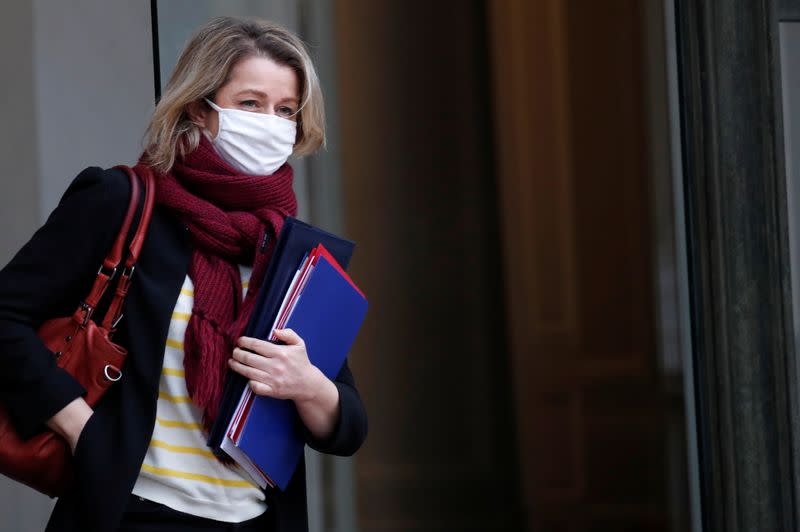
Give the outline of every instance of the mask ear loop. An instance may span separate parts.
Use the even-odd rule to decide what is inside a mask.
[[[202,127],[198,126],[201,134],[205,136],[207,140],[213,144],[215,139],[215,136],[211,134],[211,133],[206,127]],[[219,113],[222,108],[219,107],[215,104],[208,98],[202,98],[208,106]]]
[[[222,108],[218,106],[213,102],[207,98],[204,98],[204,101],[214,110],[218,112],[221,112],[223,108]]]

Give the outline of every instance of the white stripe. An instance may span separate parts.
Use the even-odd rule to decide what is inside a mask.
[[[175,304],[166,342],[155,424],[153,428],[152,439],[133,492],[138,495],[187,513],[221,521],[240,522],[261,514],[266,508],[263,491],[254,486],[248,475],[240,467],[224,464],[216,459],[205,444],[207,436],[203,428],[202,411],[194,404],[186,388],[183,343],[194,300],[194,286],[187,276]],[[240,268],[245,293],[251,271],[249,268]]]

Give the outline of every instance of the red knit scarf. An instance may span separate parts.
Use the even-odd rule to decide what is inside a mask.
[[[296,215],[298,205],[292,188],[293,170],[287,163],[270,176],[253,176],[240,174],[221,159],[204,135],[199,147],[174,165],[170,173],[159,175],[157,181],[156,202],[174,212],[188,227],[194,246],[188,273],[194,285],[194,303],[184,340],[184,363],[187,388],[195,404],[203,410],[203,423],[209,429],[218,412],[227,367],[235,342],[245,329],[278,234],[287,215]],[[253,269],[246,297],[242,299],[242,287],[238,264],[252,265]]]

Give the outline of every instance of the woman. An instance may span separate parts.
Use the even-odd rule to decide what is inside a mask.
[[[285,492],[259,490],[239,467],[218,461],[205,446],[206,433],[217,413],[225,373],[228,368],[246,377],[256,394],[295,401],[309,445],[322,452],[341,455],[353,454],[366,438],[366,415],[347,363],[333,382],[310,364],[302,339],[290,330],[276,332],[286,345],[280,346],[241,336],[285,216],[297,214],[288,156],[310,154],[324,143],[322,98],[313,65],[298,38],[280,27],[261,21],[218,18],[206,25],[188,42],[152,118],[139,168],[150,166],[157,177],[156,206],[126,302],[125,315],[114,340],[129,350],[123,376],[92,410],[81,397],[83,390],[72,377],[55,366],[52,355],[35,335],[38,325],[49,318],[68,315],[85,295],[122,222],[131,187],[121,171],[87,168],[74,180],[48,221],[0,273],[0,392],[20,435],[29,436],[49,427],[65,438],[74,454],[76,477],[73,488],[58,500],[47,530],[307,530],[304,468],[302,461]]]

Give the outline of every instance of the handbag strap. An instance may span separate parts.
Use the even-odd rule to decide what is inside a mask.
[[[108,330],[109,337],[114,333],[123,315],[123,304],[129,288],[131,280],[149,225],[155,200],[155,185],[152,170],[148,167],[144,167],[140,172],[145,191],[144,205],[137,230],[129,245],[128,255],[115,291],[115,295],[107,311],[102,324],[103,328]],[[136,180],[136,173],[129,167],[121,166],[133,180]]]
[[[73,315],[73,319],[79,324],[86,325],[91,318],[99,302],[105,293],[110,283],[115,277],[121,262],[126,239],[136,214],[141,193],[139,180],[133,170],[127,167],[115,167],[125,170],[129,178],[131,187],[131,193],[127,211],[119,232],[110,251],[99,267],[94,283],[87,297],[81,302]],[[149,208],[146,200],[137,231],[137,237],[142,231],[142,226],[145,222],[144,230],[149,223],[152,207],[152,199]],[[132,251],[136,252],[133,261],[137,258],[143,237],[143,232],[141,237],[132,239],[128,252],[128,260]],[[146,195],[152,193],[153,186],[145,180]],[[138,242],[134,248],[134,240]]]

